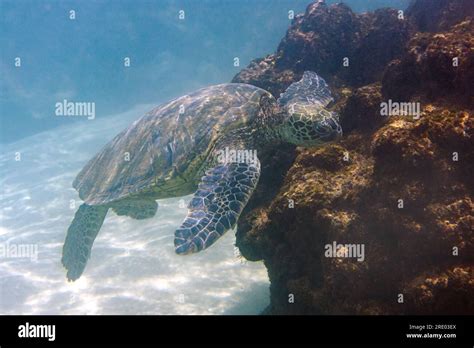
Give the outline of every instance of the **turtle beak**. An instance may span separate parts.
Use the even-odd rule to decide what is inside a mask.
[[[335,118],[329,118],[327,121],[333,131],[334,137],[334,139],[338,139],[338,138],[342,137],[342,128],[339,123]]]

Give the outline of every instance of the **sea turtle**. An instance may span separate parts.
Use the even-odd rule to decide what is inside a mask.
[[[68,280],[76,280],[84,271],[94,241],[110,208],[118,215],[124,215],[137,219],[152,218],[158,209],[157,199],[182,196],[195,193],[188,206],[188,213],[182,224],[175,232],[175,253],[180,254],[194,253],[209,247],[227,231],[233,228],[256,186],[260,175],[259,152],[266,147],[285,142],[300,146],[316,146],[337,138],[342,134],[337,115],[325,108],[333,99],[325,81],[315,73],[306,71],[301,80],[292,84],[277,100],[266,90],[248,84],[232,83],[207,87],[154,108],[119,134],[91,159],[75,178],[73,185],[84,202],[78,209],[68,230],[63,249],[62,263],[66,267]]]

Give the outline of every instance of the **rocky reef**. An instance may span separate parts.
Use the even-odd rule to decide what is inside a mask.
[[[277,95],[285,90],[287,86],[295,80],[299,80],[305,70],[324,72],[326,80],[336,86],[346,85],[355,86],[362,86],[380,79],[387,64],[394,59],[401,56],[404,51],[404,47],[413,30],[411,21],[400,20],[398,11],[394,9],[381,9],[371,13],[355,14],[348,6],[341,3],[336,5],[328,6],[323,3],[314,3],[308,6],[304,14],[295,17],[286,35],[278,46],[277,52],[262,59],[253,60],[249,66],[234,77],[233,82],[250,83],[267,89]]]
[[[474,314],[474,134],[472,82],[474,78],[474,2],[467,0],[415,0],[403,14],[393,9],[382,9],[371,13],[355,14],[344,4],[328,5],[319,2],[310,4],[304,14],[296,16],[275,54],[255,60],[232,80],[253,84],[278,95],[307,70],[315,71],[326,79],[334,91],[337,99],[331,108],[339,113],[345,135],[342,140],[315,149],[282,147],[267,155],[259,189],[249,203],[239,221],[237,243],[243,256],[250,260],[264,260],[271,282],[271,304],[265,313],[272,314]],[[364,245],[364,259],[325,256],[325,247],[332,243]],[[419,104],[420,114],[381,116],[381,104],[389,100]]]

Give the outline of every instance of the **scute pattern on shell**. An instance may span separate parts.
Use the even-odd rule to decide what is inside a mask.
[[[95,205],[104,204],[121,199],[133,194],[139,194],[154,186],[160,185],[164,187],[179,175],[185,181],[200,179],[191,177],[194,172],[188,170],[192,161],[204,153],[221,134],[246,123],[253,119],[258,114],[260,97],[269,93],[262,89],[246,84],[222,84],[204,88],[161,105],[152,110],[139,119],[118,135],[90,160],[74,180],[73,187],[78,190],[80,198],[89,204]]]

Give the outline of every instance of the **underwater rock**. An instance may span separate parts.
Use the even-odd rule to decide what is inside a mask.
[[[474,2],[471,0],[418,0],[411,3],[406,12],[408,17],[415,23],[417,30],[423,32],[427,31],[431,32],[444,31],[448,29],[452,26],[464,20],[468,16],[474,16]]]
[[[324,72],[328,75],[337,72],[342,65],[342,59],[352,52],[360,34],[360,24],[357,16],[347,5],[341,4],[328,6],[324,3],[311,3],[303,16],[296,16],[291,26],[279,45],[276,54],[275,66],[278,70],[291,69],[300,73],[306,70]]]
[[[470,266],[458,266],[439,272],[430,272],[430,274],[417,277],[407,284],[403,291],[407,294],[407,301],[406,305],[409,313],[418,313],[433,314],[442,313],[448,315],[456,315],[460,313],[472,314],[474,311],[474,301],[466,301],[467,296],[471,296],[474,291],[474,267]]]
[[[380,104],[382,101],[381,86],[378,82],[370,85],[364,86],[357,89],[350,95],[341,111],[340,118],[342,128],[345,134],[347,134],[355,129],[362,130],[373,130],[382,124],[384,120],[380,113]]]
[[[247,205],[244,209],[238,222],[239,226],[236,233],[236,245],[239,249],[242,256],[251,261],[258,261],[264,258],[265,251],[263,250],[262,237],[266,237],[257,230],[267,222],[267,217],[266,212],[272,201],[278,193],[287,172],[293,163],[296,156],[295,146],[287,144],[283,144],[273,149],[268,149],[267,153],[259,153],[259,158],[262,159],[262,171],[259,183]]]
[[[391,9],[380,9],[372,13],[356,14],[348,6],[341,3],[328,6],[324,3],[314,2],[309,5],[303,15],[296,16],[286,34],[279,45],[276,53],[263,58],[252,61],[249,66],[236,75],[232,82],[250,83],[268,90],[277,96],[286,89],[289,84],[301,78],[304,71],[309,70],[317,72],[329,82],[334,82],[338,85],[362,86],[374,82],[381,77],[386,64],[401,55],[412,30],[410,23],[404,19],[399,19],[397,10]]]
[[[358,15],[362,27],[360,39],[356,44],[355,50],[350,57],[350,69],[345,68],[341,70],[339,74],[341,79],[346,83],[355,86],[361,86],[378,81],[381,79],[387,63],[402,55],[405,46],[410,37],[413,32],[413,27],[410,21],[405,18],[400,16],[397,10],[386,8]]]
[[[401,22],[395,17],[396,11],[388,9],[357,15],[346,6],[312,3],[304,14],[296,17],[276,53],[251,64],[234,78],[234,82],[247,82],[279,93],[305,70],[314,70],[326,77],[338,96],[332,109],[339,112],[345,136],[340,141],[317,148],[298,148],[289,155],[279,180],[266,178],[255,204],[250,201],[239,221],[237,243],[243,255],[253,260],[263,259],[270,278],[271,303],[264,314],[472,314],[474,306],[474,207],[472,174],[474,170],[474,122],[472,116],[472,97],[469,93],[469,82],[473,80],[472,37],[473,29],[471,19],[456,22],[457,14],[450,14],[457,5],[442,6],[443,33],[416,33],[410,19]],[[421,101],[420,117],[381,116],[381,102],[388,100]],[[325,250],[334,243],[340,243],[343,250],[352,244],[364,247],[363,261],[353,257],[328,257]],[[416,9],[433,6],[422,0],[416,0],[409,13],[419,29],[421,21]],[[351,58],[350,72],[338,64],[344,51],[364,62],[361,67]],[[279,152],[272,155],[271,165],[278,169],[278,161],[287,156]],[[453,56],[460,56],[460,65],[454,70],[451,64]],[[265,199],[265,190],[271,190],[271,199]]]
[[[315,149],[302,149],[286,177],[283,186],[262,219],[249,232],[263,256],[271,281],[271,306],[268,312],[276,314],[361,314],[444,313],[442,303],[466,303],[456,314],[467,313],[474,304],[474,290],[471,277],[456,278],[456,289],[433,292],[432,297],[422,301],[441,301],[438,307],[415,305],[409,295],[416,290],[411,283],[431,270],[471,265],[474,261],[474,203],[472,199],[472,185],[468,172],[472,173],[472,158],[468,151],[474,147],[473,121],[466,112],[452,112],[436,109],[415,122],[397,118],[391,119],[371,137],[355,133],[338,143]],[[364,244],[366,257],[362,263],[353,258],[327,258],[324,253],[326,245],[334,242]],[[464,158],[462,164],[452,161],[452,148],[460,148]],[[397,297],[401,292],[407,300],[404,304],[397,304]],[[296,298],[294,303],[287,302],[290,293]],[[403,208],[399,208],[399,199],[403,199]],[[294,201],[294,208],[290,208],[289,201]],[[345,160],[345,153],[349,153],[349,159]],[[456,246],[457,256],[452,255]]]
[[[474,81],[474,19],[469,19],[454,26],[447,32],[433,34],[427,33],[418,33],[409,41],[406,53],[402,58],[392,61],[387,68],[382,80],[382,92],[385,99],[401,100],[405,101],[412,100],[418,100],[424,102],[433,102],[460,105],[470,108],[474,108],[474,97],[472,93],[472,81]]]

